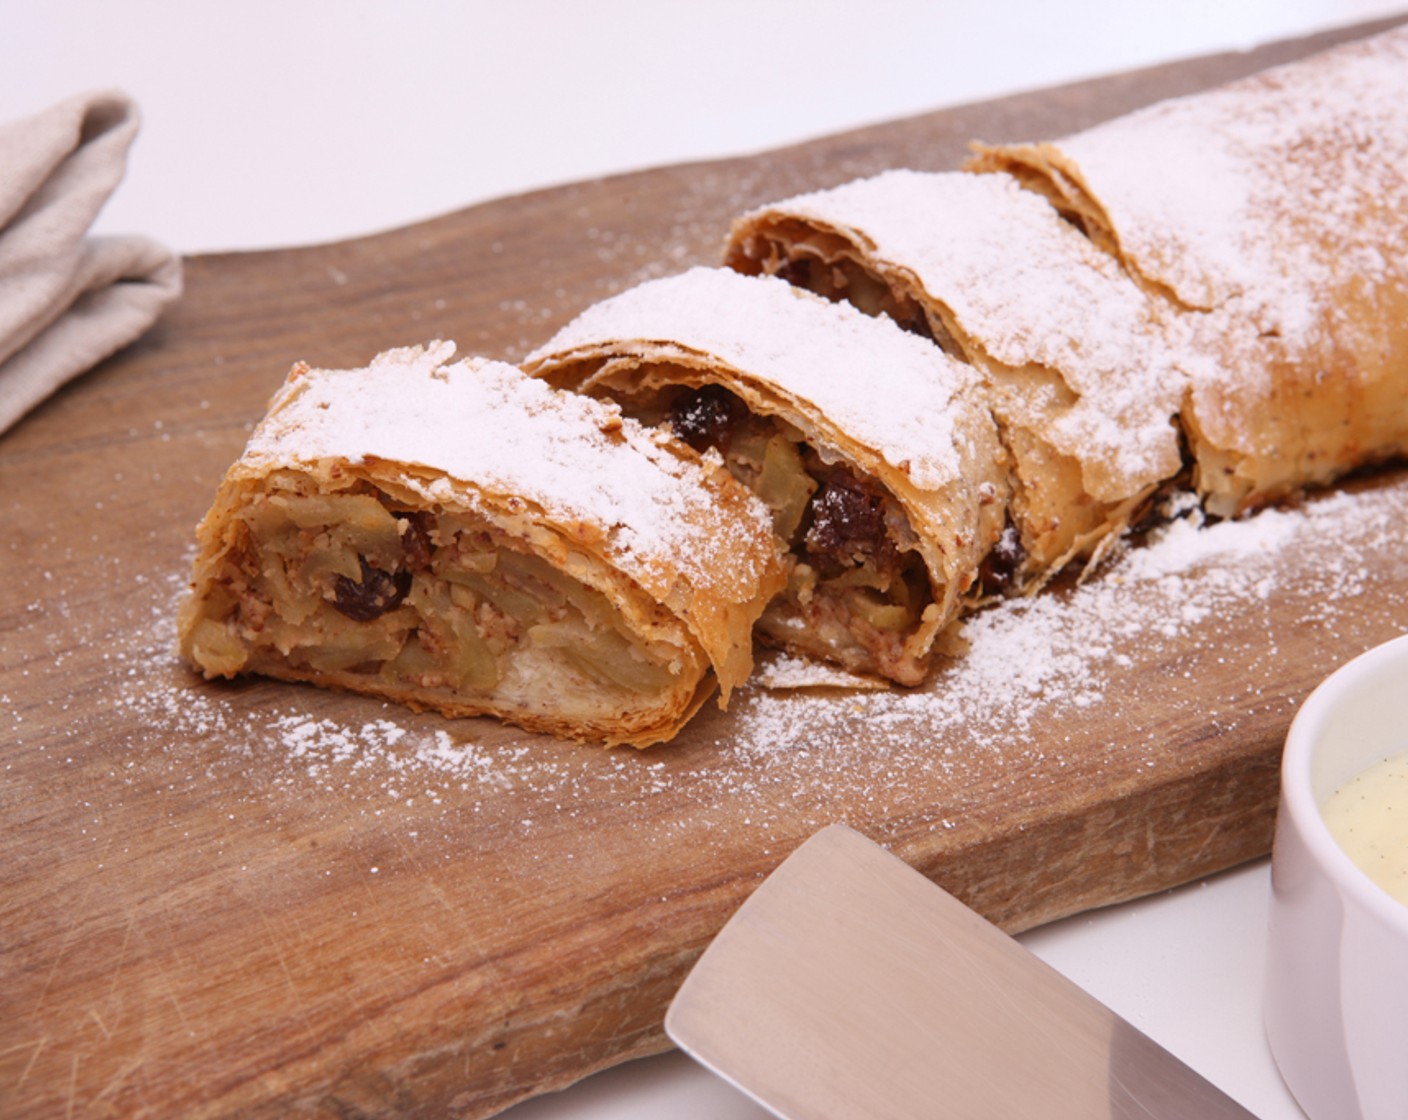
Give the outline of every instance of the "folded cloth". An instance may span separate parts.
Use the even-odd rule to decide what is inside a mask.
[[[127,152],[138,130],[138,114],[131,100],[119,92],[98,92],[74,96],[34,116],[0,126],[0,433],[60,386],[142,335],[182,290],[180,258],[158,244],[141,237],[93,237],[87,233],[95,217],[123,176]]]

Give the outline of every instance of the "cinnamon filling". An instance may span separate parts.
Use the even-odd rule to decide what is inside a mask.
[[[303,672],[331,675],[353,688],[357,678],[460,697],[530,687],[532,679],[552,676],[562,696],[579,691],[583,700],[606,689],[608,705],[629,704],[669,688],[679,667],[675,645],[634,640],[619,625],[617,612],[602,592],[564,574],[544,559],[511,546],[492,526],[462,513],[405,510],[392,495],[363,482],[332,494],[312,492],[297,473],[281,472],[242,511],[224,575],[204,602],[190,640],[192,659],[213,677],[249,670],[273,672],[283,663]]]

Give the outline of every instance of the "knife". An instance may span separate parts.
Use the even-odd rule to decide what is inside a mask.
[[[690,973],[667,1011],[665,1031],[682,1050],[784,1120],[1008,1120],[1100,1120],[1230,1120],[1254,1115],[992,924],[896,857],[848,827],[833,824],[807,840],[767,878],[717,935]]]

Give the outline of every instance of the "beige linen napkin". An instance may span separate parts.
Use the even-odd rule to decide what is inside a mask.
[[[98,92],[72,97],[30,118],[0,126],[0,433],[60,386],[141,335],[182,291],[179,258],[158,244],[141,237],[98,237],[87,234],[93,220],[122,177],[127,153],[138,129],[137,110],[129,98],[117,92]]]

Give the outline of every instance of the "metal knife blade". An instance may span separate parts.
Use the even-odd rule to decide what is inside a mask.
[[[879,846],[839,824],[822,830],[797,849],[749,898],[705,951],[668,1009],[665,1030],[680,1048],[785,1120],[1061,1118],[1136,1120],[1244,1120],[1253,1114],[989,922]]]

